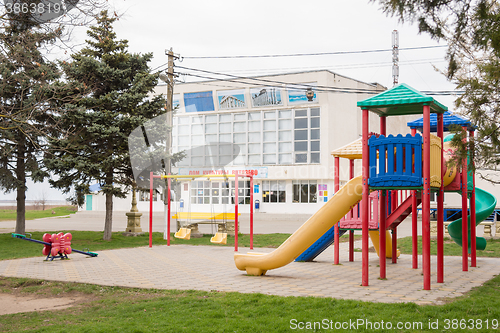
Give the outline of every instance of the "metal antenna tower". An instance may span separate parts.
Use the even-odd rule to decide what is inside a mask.
[[[399,44],[399,35],[397,30],[392,31],[392,40],[393,52],[392,50],[393,58],[393,65],[392,70],[393,80],[393,84],[394,86],[398,84],[399,76],[399,68],[398,64],[399,56],[399,48],[398,50]]]

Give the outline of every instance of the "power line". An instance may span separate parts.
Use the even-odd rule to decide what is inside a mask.
[[[229,81],[235,82],[234,79],[239,80],[246,80],[255,81],[261,85],[263,81],[266,84],[273,84],[273,88],[277,85],[286,86],[291,86],[290,89],[305,89],[310,88],[314,90],[326,89],[329,91],[353,91],[357,93],[374,93],[372,89],[350,88],[338,88],[329,86],[313,85],[306,84],[300,83],[293,83],[281,81],[264,79],[260,78],[250,77],[237,76],[225,73],[221,73],[199,69],[192,68],[181,66],[175,66],[182,69],[214,75],[221,76],[226,76],[231,79],[223,79],[212,77],[209,79]],[[246,84],[255,85],[255,83],[247,82],[242,82]]]
[[[371,53],[388,52],[392,52],[393,49],[378,49],[376,50],[369,50],[347,51],[328,52],[310,53],[281,54],[255,55],[247,55],[225,56],[189,56],[183,57],[180,59],[230,59],[253,58],[266,58],[289,57],[316,56],[334,55],[355,54]],[[449,45],[439,45],[435,46],[426,46],[403,48],[399,48],[400,51],[425,49],[446,47]]]

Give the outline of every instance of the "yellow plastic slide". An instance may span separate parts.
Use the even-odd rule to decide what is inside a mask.
[[[294,260],[324,234],[338,221],[351,210],[352,207],[362,199],[362,177],[359,176],[352,179],[344,186],[320,209],[312,216],[295,232],[281,245],[277,249],[270,253],[265,254],[261,253],[253,253],[243,254],[235,253],[234,256],[236,267],[241,270],[246,270],[248,275],[264,275],[268,270],[278,268],[286,265]]]
[[[380,257],[379,250],[379,230],[369,230],[369,234],[370,238],[378,256]],[[386,230],[386,258],[392,258],[392,242],[391,235],[389,231],[390,230]],[[400,254],[399,248],[397,251],[397,258],[398,256],[399,258]]]

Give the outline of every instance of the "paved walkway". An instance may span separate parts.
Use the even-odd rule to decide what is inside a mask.
[[[355,253],[355,262],[348,262],[347,243],[341,243],[341,265],[332,265],[332,248],[326,250],[313,263],[292,263],[284,267],[269,271],[266,276],[257,277],[249,276],[235,267],[233,258],[234,248],[229,247],[177,245],[173,246],[159,246],[100,251],[98,257],[92,258],[77,254],[70,254],[71,260],[47,262],[41,257],[0,261],[0,276],[20,277],[145,288],[235,291],[245,293],[257,292],[283,296],[313,296],[383,302],[414,302],[418,304],[439,304],[447,297],[457,297],[490,279],[500,273],[500,259],[492,258],[477,258],[478,268],[470,268],[469,272],[461,272],[461,257],[445,257],[445,283],[440,284],[436,283],[436,261],[432,258],[432,290],[426,291],[422,290],[423,281],[421,269],[411,269],[411,255],[401,255],[397,264],[387,263],[387,280],[379,280],[378,256],[370,253],[370,287],[361,287],[361,253]],[[61,222],[67,227],[71,224],[84,223],[83,228],[97,223],[87,214],[78,214],[72,219],[55,219],[43,220],[44,230],[62,230]],[[268,232],[275,232],[274,228],[287,232],[299,222],[281,221],[268,216]],[[405,223],[398,235],[406,234],[408,227]],[[270,252],[274,249],[258,248],[257,252]],[[41,221],[31,222],[42,226]],[[250,249],[240,249],[245,254]],[[359,241],[356,247],[360,247]]]

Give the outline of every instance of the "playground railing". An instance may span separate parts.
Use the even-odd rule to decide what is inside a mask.
[[[354,208],[340,220],[340,229],[361,229],[362,225],[361,212],[361,207],[359,203],[353,207]],[[379,192],[375,191],[370,194],[369,199],[369,229],[378,229],[379,203],[378,193]]]
[[[417,134],[413,137],[410,133],[405,136],[399,134],[396,136],[390,135],[386,137],[381,134],[379,137],[373,136],[368,140],[369,150],[369,183],[370,187],[383,187],[387,188],[402,187],[418,187],[422,186],[422,136]]]

